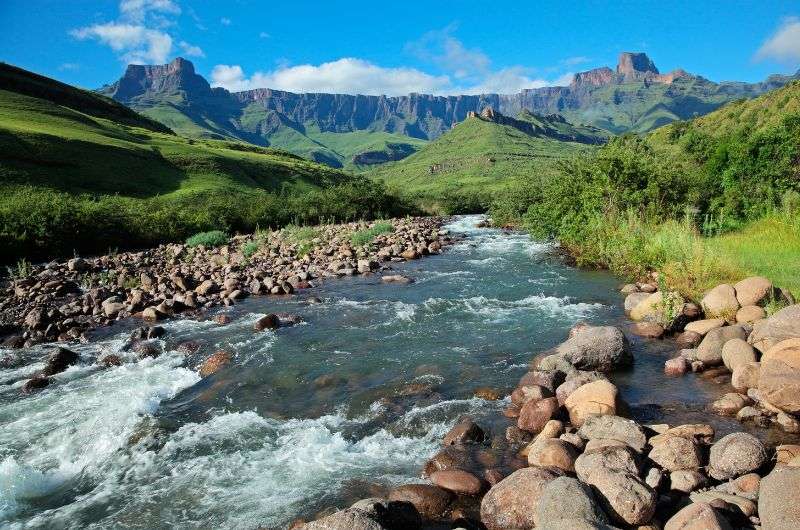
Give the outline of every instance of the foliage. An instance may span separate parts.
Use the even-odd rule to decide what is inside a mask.
[[[214,231],[200,232],[186,239],[186,245],[189,247],[203,246],[208,247],[218,247],[227,244],[228,240],[228,235],[220,230],[212,230]]]
[[[382,221],[374,223],[370,228],[356,231],[351,234],[351,241],[354,247],[363,247],[370,243],[380,234],[389,233],[393,231],[393,225],[389,222]]]
[[[258,252],[259,248],[258,242],[254,241],[249,241],[243,245],[241,250],[243,255],[246,259],[249,259]]]

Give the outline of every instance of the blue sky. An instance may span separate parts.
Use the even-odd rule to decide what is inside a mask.
[[[265,2],[260,1],[116,0],[100,1],[68,0],[0,0],[0,60],[91,89],[117,79],[128,62],[161,63],[180,55],[193,61],[198,71],[214,83],[234,90],[263,87],[300,91],[403,94],[413,91],[446,94],[489,92],[513,93],[524,87],[568,83],[571,73],[605,65],[614,66],[619,51],[645,51],[663,72],[679,67],[714,80],[758,81],[773,73],[792,73],[800,67],[800,1],[635,1],[512,2],[407,0],[402,2],[325,1]]]

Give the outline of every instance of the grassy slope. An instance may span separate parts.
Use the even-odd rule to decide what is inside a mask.
[[[486,121],[479,118],[470,118],[461,123],[411,156],[398,162],[381,165],[369,174],[408,195],[419,197],[431,208],[436,209],[437,200],[450,193],[464,193],[491,194],[517,181],[536,182],[541,178],[554,174],[557,162],[568,156],[591,148],[583,144],[559,141],[531,136],[513,127]],[[430,166],[440,164],[443,168],[431,175]]]
[[[156,241],[186,236],[186,230],[217,228],[241,229],[287,221],[307,215],[337,215],[336,211],[348,211],[349,198],[325,197],[334,206],[300,204],[309,191],[335,189],[364,182],[342,172],[275,149],[224,141],[187,139],[105,97],[54,82],[54,94],[46,92],[46,78],[35,77],[36,93],[56,100],[33,97],[14,91],[0,90],[0,251],[4,261],[16,255],[52,251],[52,255],[108,240],[117,244],[149,244]],[[17,69],[0,68],[0,86],[7,86],[5,75],[19,75]],[[79,110],[57,103],[74,104]],[[283,197],[298,197],[294,203]],[[362,190],[364,196],[373,190]],[[120,114],[122,122],[114,120]]]

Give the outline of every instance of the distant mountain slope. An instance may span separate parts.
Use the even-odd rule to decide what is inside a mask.
[[[383,181],[391,188],[419,200],[433,210],[455,211],[479,207],[488,203],[492,195],[502,188],[524,181],[535,186],[539,179],[551,175],[560,160],[604,142],[608,133],[589,127],[571,125],[560,116],[535,116],[525,111],[517,118],[504,116],[487,107],[479,116],[472,112],[466,119],[416,153],[400,161],[379,166],[367,174],[373,178]]]
[[[0,252],[5,259],[39,250],[55,254],[82,248],[106,250],[107,246],[144,244],[165,239],[185,237],[188,231],[204,228],[242,229],[289,221],[299,215],[292,207],[292,197],[341,185],[368,184],[365,180],[281,151],[238,142],[187,139],[109,99],[6,65],[0,65],[0,158]],[[358,192],[367,197],[369,189]],[[325,205],[315,204],[319,212]]]
[[[570,85],[523,90],[519,94],[501,95],[497,94],[442,96],[419,94],[395,97],[336,94],[300,94],[264,88],[233,93],[221,88],[213,88],[195,72],[191,62],[179,58],[167,65],[149,66],[131,65],[120,80],[103,88],[101,92],[167,125],[179,133],[195,137],[235,138],[257,144],[283,148],[311,159],[337,166],[355,167],[357,162],[396,158],[413,152],[427,141],[438,137],[465,119],[468,113],[491,107],[503,114],[513,116],[525,110],[538,115],[561,114],[571,122],[595,126],[616,134],[628,131],[645,132],[670,122],[705,114],[725,103],[743,97],[754,97],[800,76],[773,76],[761,83],[713,82],[679,69],[662,75],[645,53],[621,53],[616,70],[605,67],[577,74]],[[385,156],[371,156],[371,152],[383,152]]]

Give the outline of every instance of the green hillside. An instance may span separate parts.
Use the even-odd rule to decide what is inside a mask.
[[[491,197],[499,191],[520,182],[533,185],[554,174],[558,163],[568,157],[592,149],[588,144],[557,140],[551,136],[562,134],[568,137],[600,142],[605,139],[604,134],[592,128],[573,126],[558,119],[547,119],[524,112],[515,120],[498,115],[498,122],[477,116],[469,118],[407,158],[397,162],[381,165],[368,174],[373,178],[385,182],[389,187],[414,199],[434,211],[454,211],[479,209],[491,201]]]
[[[5,260],[21,255],[49,256],[80,251],[99,251],[110,247],[144,245],[159,241],[181,239],[194,232],[207,229],[244,230],[306,218],[367,215],[379,209],[385,211],[390,203],[379,188],[370,182],[281,151],[236,142],[187,139],[109,99],[6,65],[0,67],[0,145],[0,250]]]
[[[754,99],[733,102],[703,117],[671,124],[642,137],[631,135],[616,138],[598,150],[565,163],[557,175],[538,188],[519,186],[498,197],[492,207],[493,218],[499,223],[520,222],[538,237],[554,237],[573,250],[582,264],[606,266],[622,274],[634,277],[648,270],[663,270],[672,284],[693,297],[717,284],[752,274],[762,274],[797,292],[800,288],[798,267],[800,212],[800,82],[794,82]]]

